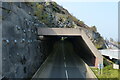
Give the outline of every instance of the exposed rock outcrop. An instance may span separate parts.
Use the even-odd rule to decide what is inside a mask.
[[[45,2],[41,3],[31,3],[34,4],[35,8],[34,6],[35,10],[34,15],[38,17],[39,20],[43,23],[47,25],[47,27],[56,27],[65,28],[63,27],[71,28],[75,28],[79,27],[83,28],[88,36],[93,42],[97,48],[105,48],[104,41],[104,40],[97,30],[95,26],[91,27],[90,27],[84,23],[85,22],[79,20],[75,17],[71,15],[68,11],[56,3],[54,2]]]
[[[47,40],[47,39],[43,41],[42,40],[38,40],[37,31],[37,27],[45,27],[46,25],[40,22],[37,18],[38,17],[33,16],[33,9],[30,5],[29,3],[21,3],[17,2],[13,3],[9,3],[5,2],[6,3],[2,3],[2,23],[2,77],[5,78],[13,78],[31,78],[32,76],[37,70],[46,58],[48,54],[52,49],[53,41],[51,40]],[[49,45],[51,46],[48,46]]]

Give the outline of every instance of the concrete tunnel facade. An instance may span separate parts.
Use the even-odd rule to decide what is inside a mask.
[[[91,41],[87,36],[83,30],[79,28],[38,28],[38,36],[44,36],[46,38],[54,38],[55,41],[55,37],[57,41],[58,39],[59,41],[60,37],[67,37],[66,41],[67,40],[70,41],[72,44],[74,48],[74,49],[78,56],[82,58],[84,62],[88,64],[89,66],[93,66],[98,67],[99,64],[103,64],[103,58],[101,54],[96,48]]]

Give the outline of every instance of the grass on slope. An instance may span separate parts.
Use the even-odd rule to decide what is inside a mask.
[[[98,78],[100,80],[114,80],[118,79],[116,80],[120,80],[120,69],[113,69],[112,65],[109,65],[105,67],[101,70],[102,72],[100,75],[99,71],[101,71],[97,68],[91,68],[95,74]],[[116,79],[114,79],[112,78],[116,78]]]

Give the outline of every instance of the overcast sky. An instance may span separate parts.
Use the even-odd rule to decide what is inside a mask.
[[[95,1],[91,2],[86,2],[74,1],[76,2],[72,1],[68,1],[70,2],[66,1],[60,2],[61,1],[56,1],[57,3],[61,5],[68,10],[68,11],[79,19],[83,21],[85,21],[83,22],[89,26],[93,26],[94,24],[97,28],[99,33],[105,38],[113,38],[114,40],[118,40],[118,2],[93,2]]]

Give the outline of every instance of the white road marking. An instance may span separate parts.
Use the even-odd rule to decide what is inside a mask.
[[[64,48],[64,44],[62,44],[63,55],[64,59],[64,65],[66,69],[66,63],[65,61],[66,57],[65,59]],[[65,74],[67,79],[68,80],[68,74],[67,70],[65,70]]]
[[[68,73],[66,69],[65,71],[67,80],[68,80]]]
[[[65,56],[64,59],[65,61]]]
[[[66,69],[66,62],[64,62],[64,65]]]

